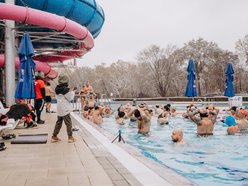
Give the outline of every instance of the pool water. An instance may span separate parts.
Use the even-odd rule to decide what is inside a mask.
[[[213,136],[205,137],[196,137],[196,125],[189,120],[185,119],[180,115],[170,118],[169,125],[160,126],[157,122],[157,118],[153,115],[151,129],[149,136],[144,136],[140,134],[137,134],[137,127],[135,122],[128,121],[125,125],[121,126],[115,123],[114,115],[109,118],[104,118],[104,123],[100,126],[116,137],[120,128],[122,132],[122,136],[127,143],[139,149],[143,154],[159,163],[171,168],[180,174],[186,177],[196,184],[203,185],[248,185],[248,134],[227,135],[226,131],[226,127],[222,122],[218,121],[215,125]],[[182,145],[174,144],[171,140],[172,129],[182,128],[184,133],[184,144]]]

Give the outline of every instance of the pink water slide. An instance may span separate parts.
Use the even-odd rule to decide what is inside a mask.
[[[94,40],[91,34],[86,27],[82,26],[79,24],[73,21],[61,16],[46,12],[30,8],[13,5],[4,3],[0,3],[0,19],[4,19],[11,20],[18,22],[26,23],[52,29],[57,31],[66,33],[78,39],[81,43],[78,47],[74,48],[76,51],[70,51],[58,52],[53,56],[44,56],[42,55],[36,56],[33,58],[42,62],[55,62],[67,60],[71,58],[80,57],[82,56],[94,47]],[[4,59],[2,56],[0,59],[0,66],[4,66]],[[37,65],[37,60],[36,63]]]
[[[34,61],[36,64],[36,69],[37,71],[41,71],[44,72],[45,75],[51,79],[53,79],[57,77],[58,73],[54,70],[52,68],[49,64],[42,62],[34,60]],[[0,55],[0,68],[3,68],[5,63],[4,64],[5,58],[4,60],[4,55]],[[15,69],[19,69],[20,62],[18,57],[15,57]]]

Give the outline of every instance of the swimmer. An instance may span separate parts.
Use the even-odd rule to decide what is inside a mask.
[[[84,107],[86,98],[87,92],[85,85],[83,85],[80,91],[81,103],[82,109]]]
[[[240,130],[240,131],[245,130],[247,130],[248,128],[248,122],[247,118],[248,114],[248,111],[244,109],[240,109],[236,114],[236,121],[237,125]]]
[[[152,109],[148,109],[148,111],[150,115],[151,116],[155,115],[154,114]]]
[[[239,133],[240,131],[239,127],[236,125],[236,122],[234,117],[232,116],[227,116],[225,120],[225,124],[228,125],[227,131],[228,135],[232,135],[236,133]]]
[[[103,121],[102,115],[103,109],[102,107],[98,106],[96,106],[93,111],[92,114],[92,119],[93,123],[97,124],[101,124]]]
[[[150,131],[151,121],[151,117],[148,111],[144,111],[140,109],[135,109],[134,111],[134,115],[137,119],[138,127],[138,133],[145,135],[147,135]]]
[[[231,107],[230,109],[226,110],[226,113],[229,115],[235,116],[238,109],[236,106]]]
[[[216,122],[217,116],[218,115],[214,115],[214,111],[212,114],[211,112],[211,116],[209,116],[209,112],[204,108],[203,108],[196,111],[188,111],[188,115],[191,120],[195,123],[196,123],[197,127],[197,134],[200,136],[204,136],[213,135],[214,123]]]
[[[125,113],[124,118],[124,119],[128,119],[129,117],[129,116],[124,105],[121,105],[118,109],[116,114],[115,117],[116,118],[118,118],[118,112],[120,111]]]
[[[171,108],[170,115],[170,116],[174,117],[178,114],[177,113],[175,108]]]
[[[90,84],[88,80],[85,85],[86,94],[89,94],[90,92],[94,92],[93,88]]]
[[[165,112],[167,111],[164,112],[159,115],[157,120],[158,124],[162,125],[167,124],[169,124],[169,112]]]
[[[88,119],[89,113],[89,108],[86,106],[84,106],[83,111],[82,113],[83,117]]]
[[[158,105],[155,105],[154,110],[155,108],[155,115],[159,115],[164,112],[163,111],[163,110],[160,105],[156,104]]]
[[[121,125],[125,125],[125,123],[126,123],[124,118],[125,116],[125,112],[121,111],[120,111],[116,114],[118,114],[118,117],[115,118],[116,123]]]
[[[93,94],[90,94],[88,100],[87,99],[87,104],[85,105],[87,105],[89,109],[93,109],[95,105],[96,104],[95,99]]]
[[[182,129],[177,129],[179,130],[173,130],[171,137],[173,142],[178,143],[183,143],[183,133]]]
[[[104,115],[104,117],[108,118],[112,115],[114,111],[109,107],[105,107],[103,115]]]
[[[188,112],[192,112],[196,110],[198,108],[192,104],[189,104],[186,108],[186,112],[182,114],[183,117],[187,119],[189,119]]]

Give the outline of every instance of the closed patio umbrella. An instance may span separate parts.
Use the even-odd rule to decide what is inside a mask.
[[[193,59],[189,59],[187,71],[188,72],[187,81],[187,85],[186,89],[185,96],[190,97],[196,97],[197,95],[196,87],[195,82],[195,64]]]
[[[226,74],[226,87],[225,89],[224,96],[230,97],[234,97],[235,95],[234,91],[234,87],[233,83],[234,77],[233,79],[234,72],[232,63],[229,62],[226,67],[225,76]]]
[[[15,94],[15,98],[20,99],[31,99],[35,98],[35,84],[34,86],[35,80],[35,73],[36,65],[33,60],[32,57],[34,54],[34,50],[28,33],[26,31],[23,36],[19,47],[18,52],[20,63],[19,69],[18,72],[18,81]]]

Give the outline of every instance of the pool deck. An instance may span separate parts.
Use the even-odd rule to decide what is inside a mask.
[[[100,128],[89,123],[83,120],[75,113],[72,114],[73,125],[80,130],[73,134],[77,141],[71,144],[67,143],[67,136],[64,124],[59,135],[62,141],[55,143],[50,142],[51,137],[55,122],[57,117],[56,113],[41,113],[47,122],[42,125],[38,125],[38,128],[32,128],[26,129],[20,128],[13,131],[16,135],[21,134],[29,134],[48,133],[48,142],[45,144],[11,144],[9,139],[4,141],[7,147],[5,151],[0,151],[0,185],[9,186],[87,186],[136,186],[145,185],[149,186],[176,185],[192,185],[191,182],[167,168],[165,168],[147,159],[127,144],[116,143],[112,143],[107,136],[108,134],[103,135],[104,131]]]

